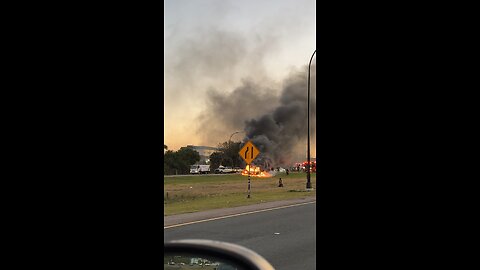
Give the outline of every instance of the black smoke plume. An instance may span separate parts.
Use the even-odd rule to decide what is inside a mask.
[[[202,130],[206,136],[211,136],[216,130],[224,134],[238,130],[246,131],[243,142],[250,140],[258,147],[261,153],[253,163],[266,167],[291,166],[293,162],[302,161],[306,160],[307,120],[307,98],[308,66],[301,71],[292,73],[284,81],[280,91],[264,87],[249,81],[244,81],[243,85],[237,88],[229,94],[221,94],[213,89],[209,93],[209,109],[202,115],[202,119],[205,124],[210,123],[210,127]],[[316,98],[316,86],[315,65],[312,64],[311,70],[310,101],[310,127],[311,145],[315,144]],[[228,140],[228,134],[223,141]]]
[[[285,82],[279,97],[280,104],[272,111],[253,119],[246,121],[245,126],[246,136],[244,140],[251,140],[259,149],[264,155],[257,162],[270,164],[274,167],[279,166],[289,166],[294,162],[293,158],[297,148],[297,145],[306,144],[307,132],[307,87],[308,79],[306,71],[300,73],[292,74]],[[316,105],[314,91],[316,91],[316,80],[311,71],[310,100],[310,112],[316,112]],[[311,129],[315,127],[315,113],[311,113],[310,117]]]

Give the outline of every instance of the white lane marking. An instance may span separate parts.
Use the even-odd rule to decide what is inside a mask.
[[[304,205],[309,204],[316,203],[316,201],[312,201],[314,202],[309,202],[291,205],[283,206],[272,208],[265,209],[248,212],[236,214],[207,219],[189,222],[178,224],[167,226],[164,227],[164,229],[188,225],[199,223],[216,220],[222,219],[239,216],[245,215],[262,212],[269,211],[286,208]]]

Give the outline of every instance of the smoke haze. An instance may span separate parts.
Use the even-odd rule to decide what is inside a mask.
[[[279,161],[284,160],[288,153],[280,154],[275,149],[294,151],[294,160],[305,160],[306,140],[299,130],[303,128],[296,120],[302,105],[306,113],[306,65],[315,47],[315,1],[311,0],[240,1],[226,0],[204,0],[200,1],[166,0],[164,18],[164,68],[164,124],[165,143],[172,151],[188,144],[198,145],[215,146],[228,140],[231,134],[237,131],[246,131],[231,137],[235,141],[241,141],[245,135],[264,143],[260,146],[271,152],[272,159]],[[269,125],[276,134],[262,130],[261,124]],[[312,76],[312,113],[314,108],[314,76]],[[313,136],[314,126],[312,126],[312,151],[315,143]]]
[[[296,161],[302,161],[299,156],[305,157],[307,133],[307,89],[308,77],[307,73],[308,67],[304,67],[303,71],[292,72],[284,81],[281,89],[266,88],[247,80],[228,95],[212,89],[208,93],[208,101],[209,105],[199,118],[205,128],[201,128],[199,132],[206,138],[214,138],[222,142],[228,140],[225,135],[237,130],[245,131],[243,142],[250,140],[256,145],[263,154],[263,158],[268,160],[274,166],[287,166]],[[315,133],[316,107],[316,86],[315,65],[311,66],[311,96],[310,100],[311,146],[315,147]]]

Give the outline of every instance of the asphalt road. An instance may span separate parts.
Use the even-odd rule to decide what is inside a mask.
[[[228,242],[238,244],[253,250],[265,258],[278,270],[305,269],[316,269],[315,246],[316,248],[315,213],[316,202],[304,205],[238,216],[182,226],[164,229],[164,241],[183,239],[208,239]]]

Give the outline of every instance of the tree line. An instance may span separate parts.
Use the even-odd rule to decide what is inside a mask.
[[[189,147],[182,147],[177,151],[168,150],[168,146],[164,144],[164,175],[185,174],[189,174],[191,165],[197,164],[200,160],[200,153]],[[218,150],[212,153],[209,157],[209,161],[210,169],[212,172],[221,165],[234,168],[237,167],[244,168],[246,164],[245,163],[238,153],[241,150],[242,142],[237,142],[228,141],[218,144]]]
[[[190,170],[190,165],[192,165],[199,161],[200,161],[200,157],[199,153],[191,148],[187,147],[182,147],[177,151],[168,150],[168,146],[164,145],[165,152],[164,153],[164,175],[188,174]]]

